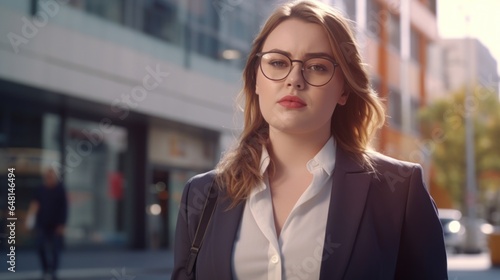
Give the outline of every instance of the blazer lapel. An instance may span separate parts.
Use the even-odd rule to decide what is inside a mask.
[[[333,177],[333,183],[324,243],[322,264],[320,274],[320,279],[342,279],[350,258],[351,253],[356,239],[357,232],[362,216],[370,184],[371,175],[346,152],[342,148],[337,148],[336,162]]]

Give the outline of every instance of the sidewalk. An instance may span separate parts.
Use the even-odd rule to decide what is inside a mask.
[[[449,280],[496,280],[500,279],[500,268],[492,267],[490,261],[488,253],[481,253],[483,254],[469,255],[461,254],[448,256],[448,272]]]
[[[63,252],[61,263],[58,275],[60,280],[169,280],[173,262],[173,252],[166,250],[145,250],[141,251],[121,250],[106,251],[102,250],[74,251],[68,250]],[[448,255],[449,280],[500,280],[500,268],[491,267],[488,253],[474,255]],[[5,255],[0,256],[1,265],[0,280],[41,280],[41,272],[38,257],[34,251],[21,251],[16,253],[16,273],[7,271]]]
[[[147,250],[140,251],[124,250],[103,251],[98,250],[94,251],[65,251],[62,255],[60,267],[58,274],[60,280],[81,280],[85,279],[98,280],[161,280],[169,279],[173,263],[173,255],[172,251],[160,250],[155,251]],[[34,251],[26,251],[17,253],[16,260],[16,272],[9,272],[6,267],[4,257],[0,258],[2,263],[0,274],[0,280],[40,280],[42,274],[38,257]]]

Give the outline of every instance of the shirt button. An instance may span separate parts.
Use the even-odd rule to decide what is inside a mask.
[[[279,257],[276,255],[275,255],[271,257],[271,262],[275,264],[279,262]]]

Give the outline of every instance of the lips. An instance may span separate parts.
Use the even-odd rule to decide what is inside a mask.
[[[292,108],[290,109],[297,108],[301,108],[307,106],[307,105],[303,100],[296,96],[292,96],[288,95],[290,96],[286,96],[280,99],[277,103],[286,108]]]

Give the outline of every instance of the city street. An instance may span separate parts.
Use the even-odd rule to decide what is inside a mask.
[[[448,260],[449,280],[496,280],[500,279],[500,267],[496,268],[491,267],[488,253],[483,253],[475,255],[453,254],[448,255]]]
[[[169,279],[172,268],[173,260],[173,255],[171,251],[165,250],[141,250],[137,251],[129,250],[105,250],[85,251],[71,250],[63,253],[61,262],[61,266],[58,273],[60,280],[162,280]],[[42,273],[40,269],[39,261],[38,257],[34,251],[21,251],[17,254],[16,263],[16,273],[8,272],[4,264],[0,273],[0,280],[40,280]],[[0,261],[5,264],[5,255],[1,254]]]
[[[69,251],[64,253],[59,275],[61,280],[82,280],[86,279],[93,280],[161,280],[169,279],[173,260],[172,252],[168,250],[152,251],[134,251],[126,250],[124,251]],[[452,254],[448,255],[449,280],[500,280],[500,268],[491,268],[488,253],[474,255]],[[0,280],[21,280],[40,279],[41,272],[36,254],[32,251],[19,252],[16,274],[4,271],[0,271]]]

